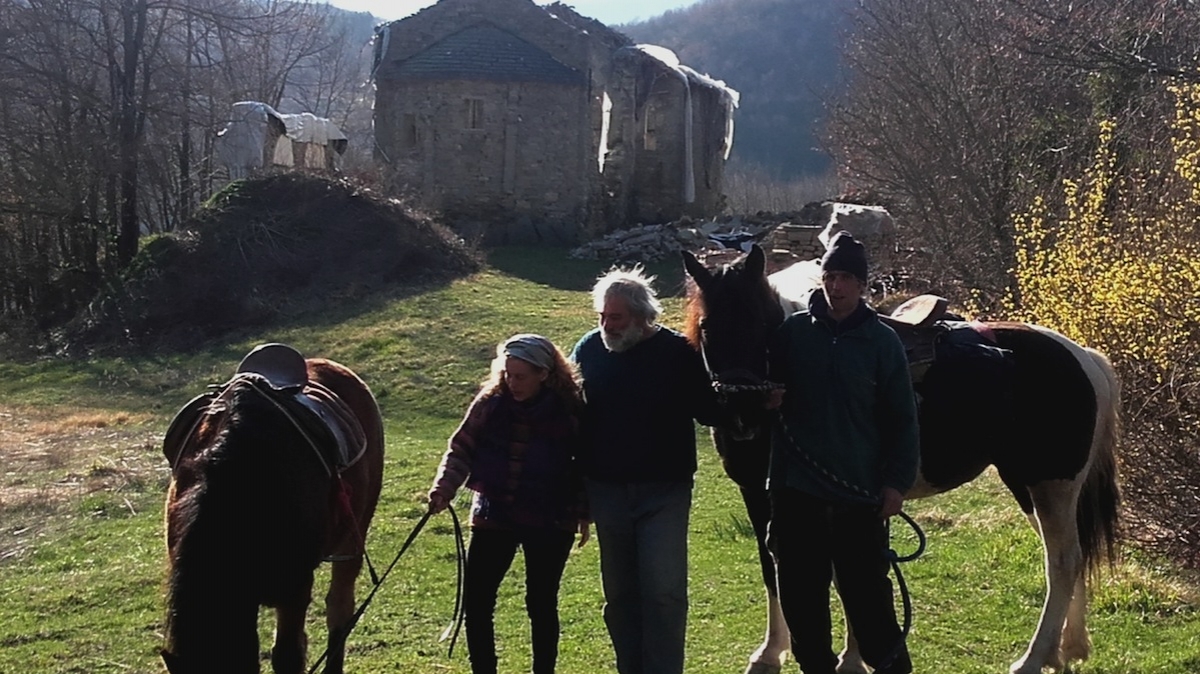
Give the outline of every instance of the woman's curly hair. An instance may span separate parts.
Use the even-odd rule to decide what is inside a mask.
[[[568,359],[558,347],[554,344],[554,362],[543,385],[548,388],[560,398],[574,414],[582,408],[582,378],[577,365]],[[504,377],[504,373],[507,357],[504,351],[504,341],[496,347],[496,355],[491,362],[489,375],[482,383],[478,398],[482,399],[508,392],[508,387]],[[530,363],[531,367],[538,369],[536,365]]]

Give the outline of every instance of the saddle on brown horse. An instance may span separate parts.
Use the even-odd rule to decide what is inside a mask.
[[[366,435],[356,416],[339,397],[326,387],[309,380],[304,356],[288,345],[272,343],[258,346],[243,358],[232,378],[189,401],[177,413],[164,436],[163,451],[173,469],[193,438],[205,416],[224,413],[233,384],[243,381],[277,406],[309,442],[330,475],[338,474],[358,460],[366,450]]]

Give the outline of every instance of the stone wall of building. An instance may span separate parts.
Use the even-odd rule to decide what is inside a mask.
[[[728,114],[720,91],[691,82],[685,84],[681,76],[662,65],[642,59],[620,59],[610,81],[614,93],[614,113],[620,114],[621,128],[611,125],[609,145],[613,158],[605,173],[618,172],[616,176],[606,175],[606,182],[617,186],[609,189],[621,205],[621,217],[610,222],[610,228],[630,222],[657,223],[673,221],[683,217],[710,217],[723,209],[725,129]],[[685,170],[689,139],[691,145],[692,183],[693,193],[691,202],[686,200],[685,189],[689,178]],[[690,139],[687,118],[688,89],[691,93],[691,118]]]
[[[399,191],[417,194],[427,206],[457,211],[472,205],[476,211],[490,211],[501,224],[505,210],[526,223],[536,220],[555,222],[567,240],[589,238],[639,222],[668,222],[685,216],[710,217],[723,207],[724,134],[727,112],[721,91],[694,81],[689,84],[692,94],[692,160],[695,196],[689,204],[685,198],[685,85],[681,74],[632,45],[628,38],[562,5],[539,6],[529,0],[442,0],[435,5],[389,25],[376,76],[375,131],[378,155],[387,164]],[[511,34],[582,76],[578,88],[544,81],[500,82],[453,72],[415,76],[401,64],[434,60],[438,50],[430,48],[482,22]],[[467,114],[482,115],[481,127],[464,129]],[[478,101],[476,114],[467,112],[468,100]],[[605,95],[611,108],[605,125]]]
[[[586,130],[574,121],[586,112],[587,98],[582,88],[540,83],[515,83],[452,80],[446,81],[397,82],[376,96],[376,139],[396,174],[431,207],[468,212],[472,203],[483,202],[522,215],[548,220],[568,220],[577,223],[588,203],[588,165]]]

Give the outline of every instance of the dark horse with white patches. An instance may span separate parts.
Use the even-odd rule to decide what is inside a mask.
[[[163,444],[173,472],[166,503],[166,522],[169,569],[163,660],[172,674],[250,674],[259,672],[259,605],[276,608],[276,626],[271,661],[276,674],[304,673],[307,645],[305,618],[312,595],[315,569],[323,559],[332,560],[332,577],[326,600],[329,649],[325,672],[343,672],[345,633],[354,613],[354,586],[363,561],[365,539],[381,490],[384,440],[380,411],[367,385],[346,367],[326,359],[305,359],[289,347],[272,345],[260,353],[284,355],[282,371],[268,357],[267,368],[244,368],[219,391],[198,397],[182,410]]]
[[[1044,546],[1047,590],[1039,622],[1026,652],[1010,667],[1013,674],[1039,674],[1045,666],[1057,668],[1089,656],[1090,642],[1086,628],[1087,572],[1115,550],[1119,496],[1114,452],[1120,429],[1119,384],[1107,357],[1046,328],[1021,323],[989,323],[975,326],[1007,354],[1003,370],[984,360],[939,358],[923,373],[919,417],[921,433],[921,476],[907,499],[942,493],[971,481],[992,465],[1040,534]],[[755,531],[769,602],[767,637],[752,657],[747,673],[778,672],[790,645],[775,591],[773,563],[763,541],[770,510],[765,489],[771,417],[764,407],[768,338],[790,312],[802,308],[796,300],[814,287],[814,272],[789,269],[766,277],[764,253],[757,246],[747,255],[722,269],[708,270],[687,251],[683,255],[690,282],[688,335],[702,353],[718,391],[724,389],[737,421],[712,431],[727,473],[739,486]],[[851,633],[837,671],[842,674],[866,672]],[[801,290],[776,287],[797,276],[809,279]]]

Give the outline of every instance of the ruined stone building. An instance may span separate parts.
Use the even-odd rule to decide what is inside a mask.
[[[629,38],[559,3],[539,7],[531,0],[441,0],[436,5],[378,28],[374,63],[376,155],[398,188],[412,192],[426,205],[486,225],[486,238],[496,241],[536,239],[571,242],[637,223],[665,222],[687,215],[707,218],[722,209],[723,167],[731,145],[737,93],[718,81],[680,64],[669,50],[633,44]]]

